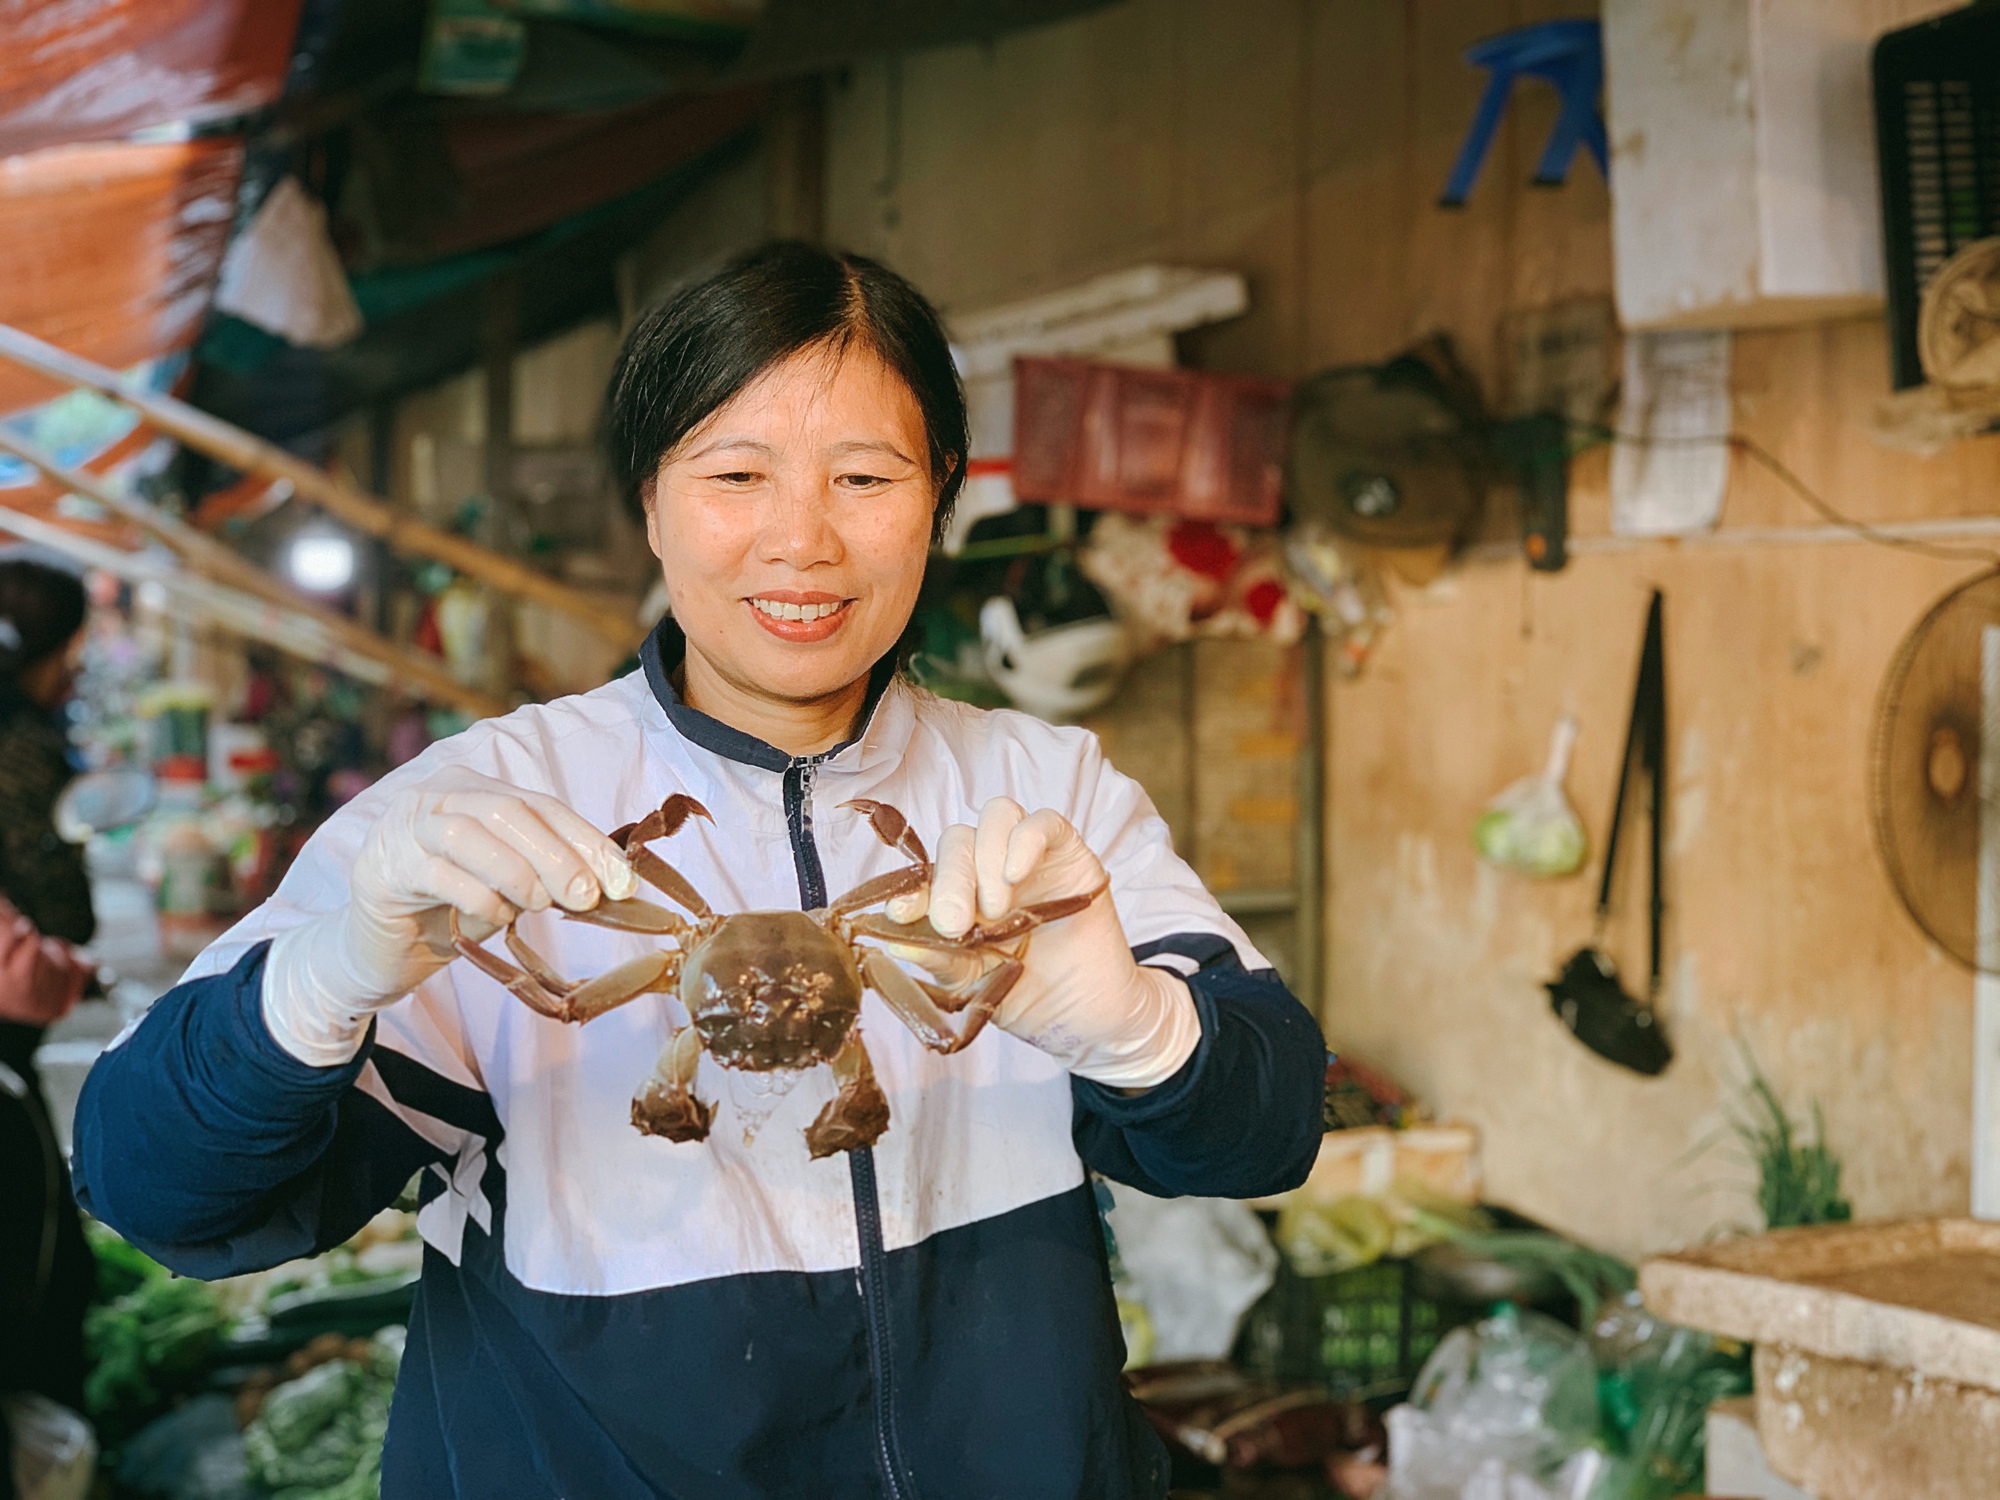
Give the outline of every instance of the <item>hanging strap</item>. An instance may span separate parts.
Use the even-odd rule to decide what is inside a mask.
[[[1652,592],[1637,678],[1632,711],[1606,847],[1605,862],[1597,908],[1599,933],[1606,926],[1610,912],[1623,814],[1631,783],[1635,759],[1650,782],[1649,931],[1649,998],[1657,993],[1661,976],[1661,939],[1664,908],[1662,882],[1666,731],[1666,706],[1664,672],[1663,594],[1657,589]]]

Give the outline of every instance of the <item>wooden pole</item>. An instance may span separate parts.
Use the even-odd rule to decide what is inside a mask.
[[[391,669],[378,660],[347,650],[313,619],[163,563],[158,557],[131,552],[79,535],[42,518],[0,507],[0,529],[25,541],[68,556],[80,564],[135,582],[155,582],[172,593],[177,602],[246,640],[263,643],[317,665],[331,667],[374,686],[388,686],[394,678]]]
[[[236,469],[285,479],[297,494],[319,504],[341,520],[399,550],[432,558],[501,590],[573,616],[612,643],[631,649],[644,636],[644,628],[629,614],[473,542],[418,521],[345,484],[310,463],[175,398],[129,388],[115,372],[0,323],[0,357],[72,387],[90,390],[131,407],[156,429]]]
[[[510,705],[458,682],[435,658],[393,644],[330,609],[302,597],[214,538],[145,502],[124,495],[95,476],[64,467],[44,451],[0,428],[0,450],[27,462],[62,489],[93,500],[165,542],[195,570],[313,621],[342,645],[391,667],[404,690],[457,708],[476,717],[494,717],[510,712]]]

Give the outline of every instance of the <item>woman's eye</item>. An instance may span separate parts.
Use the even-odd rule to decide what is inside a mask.
[[[761,476],[751,471],[731,471],[710,476],[714,481],[732,484],[748,484],[756,482]]]
[[[840,476],[839,483],[851,488],[867,488],[881,486],[890,482],[886,477],[866,474],[849,474]]]

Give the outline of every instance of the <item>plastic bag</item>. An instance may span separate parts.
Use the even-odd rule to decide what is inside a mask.
[[[1596,1371],[1588,1345],[1579,1334],[1550,1318],[1507,1305],[1476,1327],[1454,1330],[1435,1350],[1418,1377],[1410,1402],[1388,1413],[1390,1472],[1388,1500],[1584,1500],[1601,1471],[1604,1456],[1590,1447],[1600,1426]]]
[[[1473,841],[1479,854],[1491,863],[1543,878],[1564,877],[1582,868],[1588,851],[1584,827],[1565,795],[1563,785],[1577,733],[1576,719],[1565,715],[1553,730],[1547,764],[1541,773],[1510,785],[1491,801],[1474,826]]]
[[[11,1434],[14,1492],[23,1500],[86,1500],[95,1474],[96,1444],[89,1425],[78,1413],[36,1393],[17,1393],[0,1398],[0,1419],[5,1421]]]
[[[1646,1311],[1636,1291],[1608,1305],[1591,1329],[1591,1346],[1600,1370],[1600,1396],[1607,1435],[1617,1449],[1589,1500],[1662,1500],[1699,1490],[1704,1472],[1707,1409],[1716,1401],[1751,1390],[1748,1357],[1742,1347],[1657,1318]]]
[[[1230,1351],[1242,1316],[1273,1283],[1279,1256],[1255,1213],[1239,1201],[1201,1198],[1159,1199],[1122,1184],[1109,1185],[1115,1204],[1107,1219],[1116,1237],[1124,1279],[1118,1294],[1142,1305],[1155,1337],[1151,1355],[1158,1361],[1222,1358]]]

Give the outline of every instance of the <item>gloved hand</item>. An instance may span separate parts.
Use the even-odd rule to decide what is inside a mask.
[[[373,1012],[404,997],[456,957],[449,918],[456,911],[462,933],[480,941],[527,909],[591,910],[604,895],[618,900],[633,894],[637,881],[622,853],[609,839],[551,796],[522,790],[464,768],[449,768],[398,792],[383,808],[352,867],[350,903],[277,936],[265,961],[262,1012],[271,1035],[288,1054],[312,1066],[336,1066],[354,1058]]]
[[[34,1026],[52,1025],[72,1009],[97,968],[86,952],[62,940],[42,935],[32,922],[4,900],[0,898],[0,1020]]]
[[[1189,989],[1177,975],[1137,964],[1107,890],[1082,911],[1033,930],[1023,958],[1025,972],[993,1018],[995,1024],[1057,1058],[1074,1074],[1112,1087],[1139,1090],[1164,1082],[1184,1064],[1200,1040],[1200,1022]],[[1049,808],[1030,814],[1004,796],[984,804],[977,829],[955,824],[940,837],[930,889],[890,902],[887,913],[893,920],[912,921],[926,914],[939,933],[953,937],[1020,906],[1103,890],[1107,879],[1103,866],[1068,820]]]

